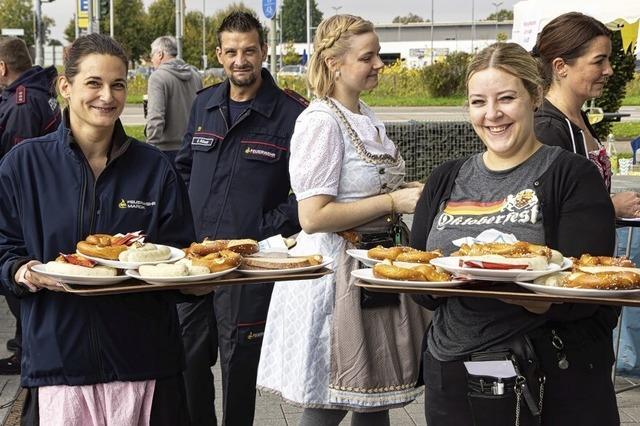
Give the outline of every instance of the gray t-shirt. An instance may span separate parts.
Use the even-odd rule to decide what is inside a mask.
[[[448,254],[457,249],[450,241],[469,236],[475,237],[484,230],[493,228],[506,233],[512,233],[521,241],[544,244],[543,220],[538,199],[534,190],[534,182],[544,173],[559,154],[561,148],[543,146],[523,163],[514,168],[503,171],[492,171],[485,166],[481,154],[475,155],[464,163],[457,176],[450,198],[440,208],[440,213],[436,216],[427,240],[427,250],[439,248]],[[519,306],[502,302],[496,299],[451,297],[445,299],[435,312],[428,337],[428,346],[434,357],[442,361],[460,360],[475,352],[485,350],[513,336],[536,328],[544,322],[544,317],[529,312]]]

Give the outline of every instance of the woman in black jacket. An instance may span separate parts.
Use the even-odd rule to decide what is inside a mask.
[[[497,43],[480,52],[471,63],[467,76],[469,112],[474,129],[486,146],[486,151],[466,159],[450,161],[437,168],[429,178],[415,212],[412,233],[412,246],[421,249],[442,249],[447,253],[454,251],[453,240],[477,234],[491,228],[513,234],[520,240],[549,246],[570,257],[584,253],[611,255],[614,247],[614,220],[613,207],[597,170],[590,162],[556,147],[545,146],[536,139],[533,130],[533,112],[542,99],[541,83],[536,63],[521,46],[510,43]],[[618,424],[619,418],[610,373],[613,360],[611,332],[616,323],[616,309],[594,305],[560,304],[464,297],[423,297],[415,300],[434,313],[432,326],[426,336],[423,363],[426,388],[425,411],[428,425],[441,425],[564,424],[599,425]],[[492,391],[493,383],[479,382],[466,374],[463,362],[475,359],[502,359],[505,351],[514,352],[519,370],[527,379],[523,386],[505,385],[503,394],[496,378],[496,390]]]
[[[540,33],[532,54],[541,65],[544,80],[545,100],[535,114],[535,132],[538,139],[544,144],[558,146],[591,160],[598,168],[609,191],[611,186],[611,165],[605,148],[598,138],[586,115],[581,108],[586,101],[600,96],[608,79],[613,73],[609,58],[611,54],[611,32],[604,24],[589,16],[576,12],[571,12],[559,16],[547,24]],[[611,197],[618,217],[640,217],[640,194],[629,191],[615,194]]]
[[[94,233],[114,234],[142,230],[150,242],[184,247],[194,239],[192,218],[185,186],[168,159],[156,148],[127,137],[119,119],[125,104],[127,91],[127,58],[121,46],[108,36],[93,34],[76,39],[69,48],[65,60],[65,70],[58,82],[58,90],[69,106],[63,111],[63,120],[57,131],[46,136],[25,141],[12,149],[0,162],[0,280],[4,288],[21,298],[23,342],[21,385],[29,390],[21,424],[84,425],[183,425],[188,423],[182,374],[184,357],[173,292],[162,292],[84,297],[64,292],[56,281],[34,271],[33,266],[55,259],[59,253],[74,253],[77,242]]]

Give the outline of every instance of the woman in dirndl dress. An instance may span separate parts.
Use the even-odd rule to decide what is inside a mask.
[[[334,259],[333,274],[316,280],[276,283],[273,292],[262,349],[257,381],[259,389],[278,394],[286,401],[305,408],[300,425],[336,425],[352,410],[352,424],[389,425],[388,409],[409,404],[422,392],[418,377],[422,335],[428,326],[430,315],[411,301],[406,295],[368,294],[355,285],[351,272],[361,267],[357,260],[347,255],[346,249],[367,248],[380,244],[388,246],[400,241],[401,227],[396,219],[398,214],[413,213],[422,185],[416,182],[404,183],[404,162],[393,142],[387,136],[384,125],[359,98],[361,92],[375,88],[383,65],[379,55],[380,44],[370,22],[351,15],[336,15],[322,22],[316,31],[315,50],[310,62],[309,79],[317,98],[298,118],[291,144],[290,171],[292,186],[299,203],[300,222],[303,229],[293,250],[297,254],[321,253]]]

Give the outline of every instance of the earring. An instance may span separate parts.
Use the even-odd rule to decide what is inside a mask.
[[[335,77],[336,79],[340,77],[340,72],[341,71],[337,70],[335,72]]]

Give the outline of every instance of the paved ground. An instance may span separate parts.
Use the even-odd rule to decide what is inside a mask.
[[[280,402],[279,398],[266,394],[258,393],[254,426],[292,426],[298,424],[302,410]],[[0,419],[4,426],[14,426],[19,424],[18,417],[13,413],[9,416],[13,402],[19,390],[19,378],[15,376],[0,376]],[[618,405],[620,409],[621,421],[623,425],[632,426],[630,425],[640,426],[640,388],[618,395]],[[425,425],[423,400],[419,400],[401,409],[391,410],[391,424],[395,426],[406,426]],[[0,357],[8,356],[5,345],[7,340],[13,336],[14,322],[5,303],[4,298],[0,298]],[[221,395],[220,370],[216,367],[214,373],[216,388],[216,395]],[[628,380],[619,377],[616,382],[617,388],[628,386]],[[349,415],[341,424],[346,425],[351,424]],[[221,420],[220,404],[217,404],[218,416]]]

